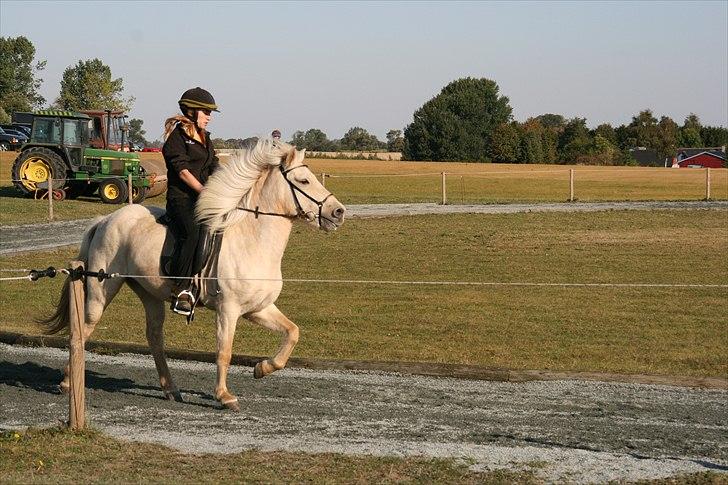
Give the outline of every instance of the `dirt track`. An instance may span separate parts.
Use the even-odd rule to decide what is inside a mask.
[[[565,480],[583,482],[666,477],[678,473],[710,470],[728,473],[728,392],[663,386],[575,381],[505,383],[411,376],[371,372],[315,371],[290,368],[262,380],[253,380],[250,368],[232,367],[229,385],[240,396],[242,412],[222,411],[212,395],[216,371],[212,364],[172,361],[172,370],[186,403],[168,402],[162,398],[151,357],[134,355],[106,356],[87,353],[87,396],[89,421],[93,427],[119,438],[158,443],[190,452],[232,453],[246,449],[279,450],[403,456],[414,455],[460,458],[474,469],[534,469],[546,481]],[[49,348],[29,348],[0,344],[0,429],[53,425],[68,418],[68,397],[57,392],[61,366],[68,352]]]
[[[526,212],[589,212],[615,210],[701,209],[728,209],[728,201],[694,202],[621,202],[575,203],[509,204],[477,205],[443,205],[432,203],[352,205],[347,206],[347,217],[352,218],[431,214],[472,213],[496,214]],[[12,254],[16,252],[46,249],[80,243],[83,233],[89,223],[89,219],[20,226],[8,226],[0,227],[0,255]]]

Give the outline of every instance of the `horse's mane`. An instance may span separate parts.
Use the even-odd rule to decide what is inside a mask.
[[[195,212],[195,216],[199,222],[208,226],[211,231],[218,231],[235,224],[247,216],[247,212],[234,210],[240,205],[243,198],[249,195],[252,188],[265,170],[272,166],[282,164],[282,158],[295,148],[291,145],[267,138],[260,138],[255,145],[239,152],[226,163],[221,163],[219,168],[211,175],[197,201]]]

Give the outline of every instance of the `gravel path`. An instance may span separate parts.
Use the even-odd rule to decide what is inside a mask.
[[[408,215],[466,213],[499,214],[525,212],[587,212],[617,210],[695,209],[728,209],[728,201],[715,201],[707,202],[697,201],[695,202],[623,202],[575,203],[510,204],[476,205],[443,205],[432,203],[351,205],[347,206],[347,217],[352,218],[380,217]],[[17,226],[0,226],[0,255],[79,244],[90,219]]]
[[[86,353],[88,420],[94,428],[122,439],[162,444],[191,453],[233,453],[248,449],[400,456],[450,457],[464,460],[473,470],[532,469],[545,481],[598,482],[656,478],[710,470],[728,474],[728,391],[645,385],[575,381],[508,383],[408,376],[398,374],[288,369],[261,380],[253,380],[251,368],[231,367],[229,386],[240,396],[242,412],[222,411],[212,395],[216,371],[212,364],[178,361],[169,361],[186,403],[168,402],[162,396],[151,357],[134,355],[109,356]],[[0,345],[0,429],[21,429],[28,426],[51,426],[68,419],[68,397],[57,392],[66,350]]]

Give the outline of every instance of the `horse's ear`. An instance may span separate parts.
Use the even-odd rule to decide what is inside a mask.
[[[283,163],[284,167],[290,167],[295,159],[296,154],[296,150],[295,148],[291,148],[287,154]]]

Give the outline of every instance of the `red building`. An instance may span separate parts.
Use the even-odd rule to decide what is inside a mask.
[[[722,146],[720,149],[707,148],[695,149],[679,149],[676,159],[676,164],[681,168],[726,168],[726,153]]]

